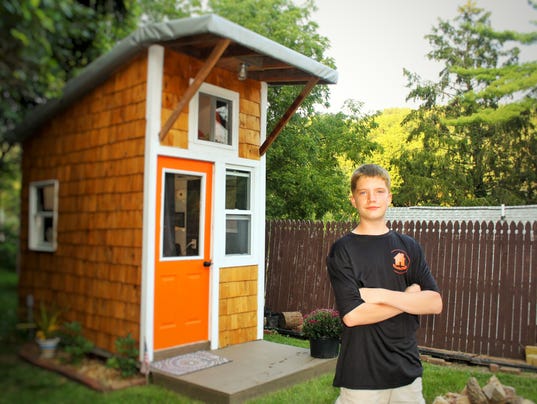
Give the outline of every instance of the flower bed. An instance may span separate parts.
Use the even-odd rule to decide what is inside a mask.
[[[147,383],[145,376],[140,374],[126,378],[121,375],[119,370],[107,367],[103,359],[96,357],[88,356],[82,360],[80,364],[72,365],[63,363],[58,357],[54,358],[42,358],[36,343],[28,343],[23,346],[19,352],[19,356],[25,360],[35,365],[48,370],[56,372],[98,391],[111,391],[139,385],[143,385]]]

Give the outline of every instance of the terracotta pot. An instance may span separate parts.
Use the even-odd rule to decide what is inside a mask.
[[[56,338],[44,339],[36,339],[36,341],[40,349],[42,358],[50,358],[54,357],[58,343],[59,343],[60,339],[59,337],[54,337]]]
[[[312,357],[319,358],[333,358],[338,356],[339,350],[339,340],[334,338],[322,338],[320,339],[316,339],[310,340],[310,353]]]

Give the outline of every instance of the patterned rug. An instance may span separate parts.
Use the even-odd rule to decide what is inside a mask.
[[[177,376],[183,375],[212,367],[231,362],[229,359],[215,355],[207,351],[199,351],[190,353],[151,363],[151,368],[157,369]]]

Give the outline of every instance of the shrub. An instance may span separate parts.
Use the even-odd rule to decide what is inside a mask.
[[[125,337],[120,337],[115,342],[117,354],[107,360],[107,366],[112,368],[119,369],[123,377],[128,377],[138,373],[138,359],[139,351],[137,347],[137,342],[132,337],[130,333]]]
[[[91,341],[87,340],[82,334],[80,322],[71,322],[69,323],[64,323],[59,333],[61,340],[60,344],[64,352],[68,353],[69,355],[67,360],[72,363],[78,363],[93,349],[94,345]]]

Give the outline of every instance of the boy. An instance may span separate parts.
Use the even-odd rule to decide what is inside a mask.
[[[390,230],[386,224],[385,213],[392,200],[389,174],[385,169],[373,164],[367,164],[359,167],[351,177],[351,202],[358,212],[361,220],[355,229],[335,242],[327,258],[327,266],[337,305],[344,324],[341,351],[338,359],[334,381],[334,386],[341,388],[336,404],[359,403],[424,403],[421,381],[422,371],[415,333],[419,325],[418,314],[439,314],[442,309],[441,295],[417,241],[410,237]]]

